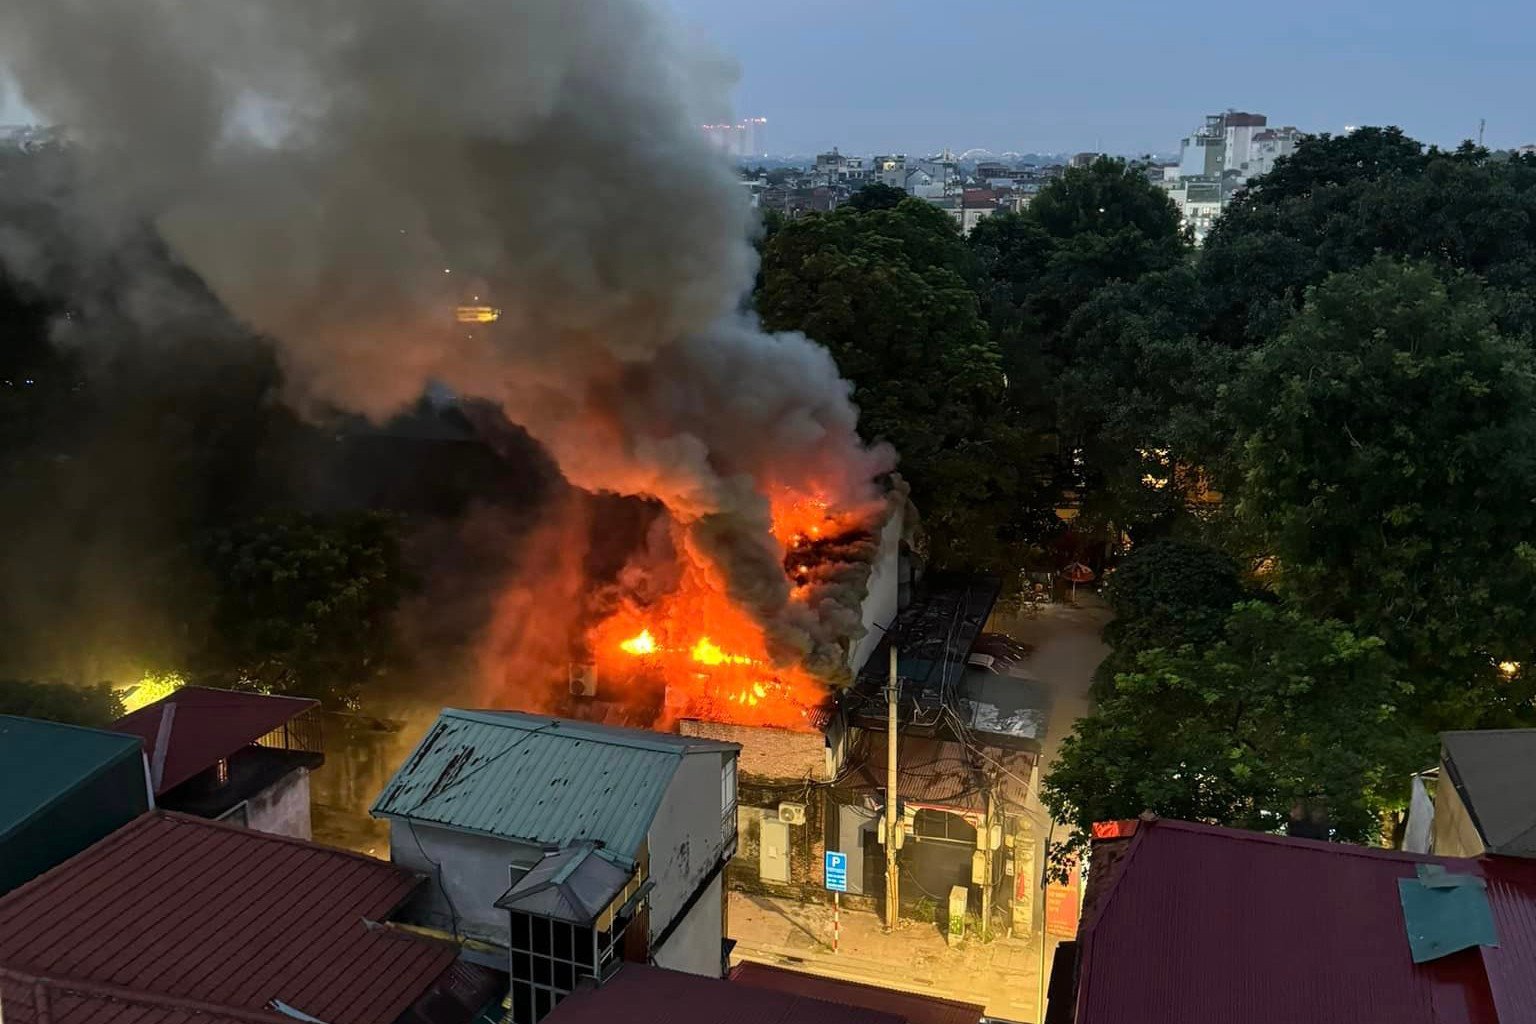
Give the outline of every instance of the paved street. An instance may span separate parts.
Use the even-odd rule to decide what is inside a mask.
[[[753,961],[902,990],[983,1003],[989,1014],[1009,1021],[1034,1021],[1038,991],[1038,950],[1031,941],[1002,938],[988,944],[970,938],[952,949],[936,925],[905,921],[893,934],[882,934],[878,914],[843,909],[840,952],[831,952],[832,916],[831,905],[821,906],[731,892],[729,899],[729,935],[737,940],[735,959]]]
[[[1026,611],[1016,611],[999,606],[989,626],[1035,648],[1024,666],[1029,673],[1050,687],[1053,702],[1045,739],[1043,765],[1049,766],[1075,722],[1089,711],[1089,692],[1094,672],[1110,650],[1101,639],[1102,630],[1112,617],[1107,604],[1095,594],[1080,589],[1075,605],[1053,604]]]

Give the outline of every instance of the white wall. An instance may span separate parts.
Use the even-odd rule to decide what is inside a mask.
[[[654,955],[655,962],[659,967],[712,977],[720,976],[722,959],[724,872],[721,872],[713,881],[686,919],[669,938],[665,946]]]
[[[1253,146],[1252,139],[1256,133],[1267,130],[1265,126],[1251,126],[1245,125],[1226,128],[1226,150],[1224,156],[1224,169],[1241,171],[1246,173],[1251,159]]]
[[[532,866],[543,854],[536,846],[390,819],[391,861],[398,866],[428,877],[402,914],[412,922],[452,933],[455,913],[460,934],[504,946],[508,943],[509,914],[493,904],[511,885],[511,865]]]
[[[830,807],[836,807],[839,814],[838,828],[839,844],[838,849],[847,856],[848,891],[852,893],[874,895],[867,891],[864,875],[864,858],[860,834],[877,822],[878,814],[861,806],[829,803]]]
[[[306,768],[297,768],[247,800],[245,818],[247,827],[252,830],[310,840],[312,836],[310,774]]]
[[[648,833],[650,876],[654,883],[650,898],[650,927],[653,940],[666,929],[694,891],[715,866],[723,850],[721,775],[727,753],[704,752],[685,755],[670,785]],[[686,923],[681,925],[661,950],[652,950],[659,963],[671,968],[712,977],[720,977],[720,950],[722,909],[718,895],[712,902],[707,894],[693,906]],[[690,936],[688,942],[674,951],[673,944],[685,930]],[[699,954],[710,944],[704,937],[713,934],[709,956]]]
[[[882,531],[877,558],[868,583],[868,595],[863,603],[861,619],[865,634],[850,650],[850,668],[856,676],[878,644],[883,634],[876,626],[887,627],[893,620],[898,610],[899,592],[899,556],[903,525],[903,509],[898,507]]]

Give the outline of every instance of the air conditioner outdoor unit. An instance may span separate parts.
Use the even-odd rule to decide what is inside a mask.
[[[595,669],[592,665],[572,664],[569,669],[569,692],[574,696],[595,697],[597,693],[597,678]]]
[[[786,802],[780,804],[778,810],[778,817],[781,822],[792,825],[804,825],[806,821],[806,808],[804,804]]]

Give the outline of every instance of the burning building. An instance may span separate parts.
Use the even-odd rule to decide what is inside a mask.
[[[711,150],[696,125],[727,120],[732,72],[649,0],[519,0],[486,6],[421,1],[247,4],[218,0],[186,9],[132,3],[111,20],[44,0],[17,0],[0,7],[0,55],[33,111],[70,126],[82,192],[101,198],[67,218],[86,253],[144,223],[244,328],[278,347],[287,402],[314,418],[349,412],[383,424],[428,394],[451,396],[489,442],[512,430],[534,443],[560,478],[519,535],[489,537],[516,549],[475,632],[474,704],[673,729],[685,721],[767,729],[825,767],[832,701],[869,653],[872,628],[894,615],[904,503],[894,451],[860,437],[852,390],[827,350],[801,334],[765,332],[743,302],[754,284],[756,223],[729,163]],[[124,287],[123,309],[150,329],[175,312],[162,289]],[[20,281],[40,276],[24,247],[0,253]],[[108,47],[117,57],[108,67],[90,56]]]
[[[871,627],[893,616],[905,499],[899,487],[885,499],[853,511],[835,510],[816,498],[786,501],[774,507],[772,536],[779,549],[788,595],[781,617],[785,621],[828,622],[817,644],[799,644],[759,619],[723,585],[709,563],[686,545],[677,563],[645,566],[657,557],[653,550],[630,562],[605,592],[592,597],[599,610],[578,642],[568,681],[577,713],[666,728],[686,719],[820,733],[834,695],[850,682],[870,650]]]

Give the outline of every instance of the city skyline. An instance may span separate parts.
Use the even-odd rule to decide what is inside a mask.
[[[1536,27],[1536,11],[1508,0],[1474,0],[1447,20],[1422,0],[1410,0],[1390,8],[1306,0],[1257,15],[1175,19],[1166,8],[1109,0],[1089,22],[1077,8],[1037,8],[1011,0],[980,0],[946,24],[914,0],[889,0],[876,19],[856,5],[792,0],[770,5],[723,5],[714,0],[666,0],[686,23],[738,63],[742,74],[734,96],[735,115],[768,117],[775,153],[811,154],[838,146],[847,152],[933,152],[981,147],[998,152],[1173,152],[1206,113],[1231,108],[1261,111],[1310,132],[1342,132],[1347,125],[1398,125],[1415,138],[1449,147],[1476,135],[1483,118],[1490,147],[1510,147],[1536,142],[1536,114],[1524,100],[1529,79],[1523,42]]]

